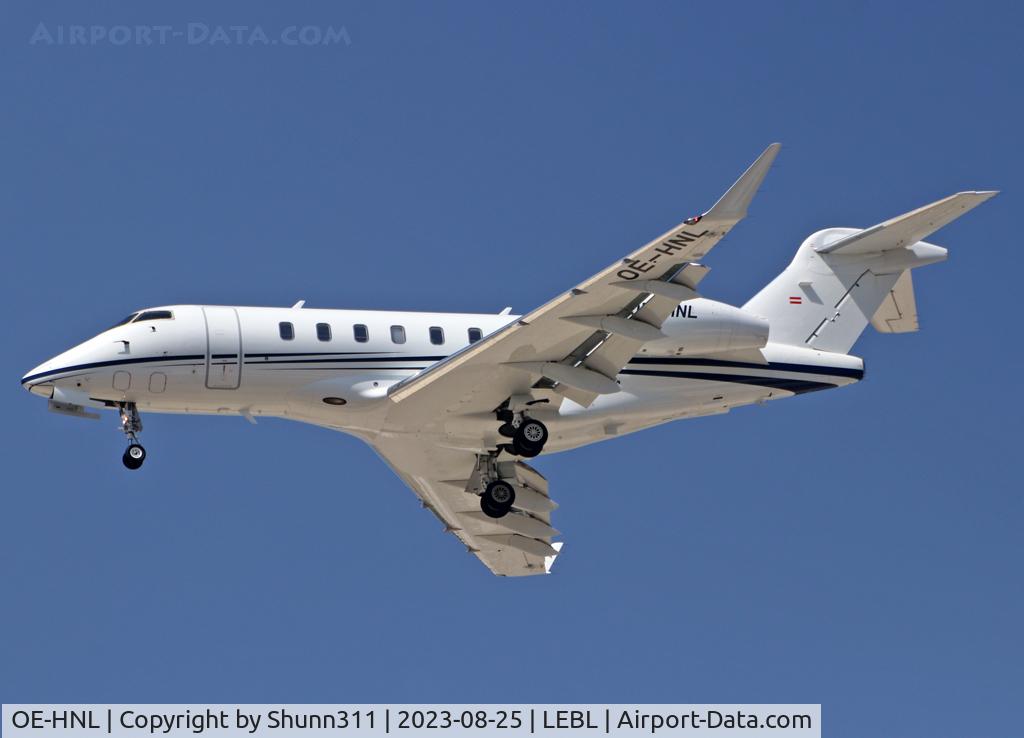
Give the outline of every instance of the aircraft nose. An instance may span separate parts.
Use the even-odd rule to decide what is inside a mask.
[[[45,396],[49,396],[53,392],[51,387],[45,389],[38,386],[41,381],[41,375],[45,374],[48,367],[53,361],[49,361],[35,367],[29,371],[22,377],[21,382],[22,386],[28,391]]]
[[[95,361],[96,357],[105,358],[98,353],[95,339],[90,339],[47,360],[26,373],[21,379],[22,386],[29,391],[40,396],[53,399],[55,388],[70,381],[67,376],[73,370],[76,380],[88,375],[87,369],[91,361]]]

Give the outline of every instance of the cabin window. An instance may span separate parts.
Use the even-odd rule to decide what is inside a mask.
[[[325,342],[330,341],[332,337],[332,333],[331,326],[326,323],[316,323],[316,331],[318,340]]]
[[[366,343],[369,339],[369,335],[367,326],[363,324],[357,324],[353,326],[353,333],[355,341],[361,343]]]
[[[435,345],[440,345],[444,344],[444,332],[441,327],[433,326],[429,328],[430,342]]]
[[[279,322],[279,334],[281,339],[290,341],[294,339],[294,325],[290,322]]]
[[[468,329],[468,335],[469,343],[471,344],[481,340],[482,336],[482,331],[480,328],[472,327]]]
[[[390,329],[391,337],[392,342],[396,344],[404,344],[406,341],[406,331],[403,325],[392,325]]]
[[[148,311],[145,311],[139,314],[135,322],[147,321],[148,320],[170,319],[174,318],[172,312],[168,310],[152,310]]]

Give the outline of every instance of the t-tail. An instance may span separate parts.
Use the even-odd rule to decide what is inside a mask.
[[[995,191],[958,193],[867,229],[831,228],[816,232],[803,242],[790,265],[745,305],[744,309],[770,321],[770,342],[847,354],[869,322],[880,332],[897,333],[916,331],[918,326],[911,269],[946,260],[946,249],[920,240],[996,195]]]

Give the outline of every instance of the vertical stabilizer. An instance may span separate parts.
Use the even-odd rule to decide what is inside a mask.
[[[883,332],[905,332],[917,329],[917,318],[910,269],[946,260],[947,249],[919,240],[993,196],[997,192],[962,192],[867,229],[831,228],[817,232],[804,241],[790,265],[745,305],[744,309],[766,318],[770,323],[770,341],[841,353],[847,353],[870,321]]]

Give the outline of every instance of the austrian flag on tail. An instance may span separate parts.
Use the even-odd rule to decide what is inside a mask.
[[[802,304],[802,296],[789,296],[789,304],[796,304],[794,305]]]

